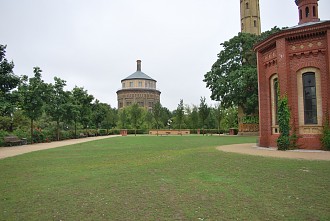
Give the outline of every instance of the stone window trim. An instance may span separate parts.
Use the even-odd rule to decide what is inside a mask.
[[[307,67],[301,69],[297,71],[297,81],[298,113],[299,133],[302,134],[321,134],[322,130],[322,124],[323,120],[322,111],[322,95],[321,90],[322,92],[321,83],[321,74],[319,69],[315,67]],[[307,73],[314,73],[315,75],[316,92],[317,112],[317,124],[305,124],[304,100],[303,76],[303,75]]]
[[[318,113],[317,106],[316,86],[316,82],[315,73],[313,72],[305,72],[302,77],[303,82],[304,108],[304,120],[305,124],[313,125],[317,124],[317,111]]]
[[[278,100],[276,100],[276,98],[278,95],[278,91],[275,90],[275,84],[277,80],[277,88],[279,84],[278,79],[278,74],[274,73],[270,78],[270,86],[271,104],[271,108],[272,130],[272,134],[279,134],[279,127],[277,119],[277,104]]]

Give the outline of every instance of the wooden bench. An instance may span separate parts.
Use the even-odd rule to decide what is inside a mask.
[[[18,138],[18,137],[14,135],[9,135],[11,136],[5,136],[4,139],[4,143],[10,146],[15,145],[22,145],[22,140]]]

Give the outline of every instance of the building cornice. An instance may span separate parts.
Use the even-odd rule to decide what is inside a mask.
[[[276,44],[276,40],[284,38],[289,41],[300,40],[301,40],[312,37],[322,36],[327,33],[330,29],[330,21],[324,21],[322,22],[317,22],[314,24],[306,25],[300,25],[285,29],[270,36],[264,40],[256,44],[253,49],[255,52],[259,51],[263,51],[268,49],[270,45],[272,45]]]

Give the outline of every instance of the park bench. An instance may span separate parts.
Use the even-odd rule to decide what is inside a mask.
[[[10,146],[17,145],[22,145],[22,140],[16,136],[14,135],[8,135],[10,136],[5,136],[4,138],[4,142],[5,144]]]

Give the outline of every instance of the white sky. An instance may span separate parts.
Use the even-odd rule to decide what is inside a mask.
[[[33,76],[33,67],[38,66],[43,70],[42,77],[48,83],[53,82],[54,75],[67,81],[67,90],[71,90],[76,85],[84,88],[102,102],[108,103],[113,107],[117,107],[116,91],[121,88],[121,80],[136,71],[136,59],[142,59],[142,71],[157,81],[157,86],[161,92],[161,104],[173,111],[182,98],[187,105],[199,104],[201,96],[205,96],[209,104],[215,103],[209,99],[210,93],[203,81],[205,73],[209,71],[221,49],[220,44],[238,34],[240,30],[240,0],[94,0],[0,0],[0,44],[7,45],[7,59],[15,61],[15,74]],[[260,0],[262,32],[276,26],[281,27],[298,25],[298,10],[293,0]],[[330,0],[319,0],[319,15],[322,20],[330,20]]]

